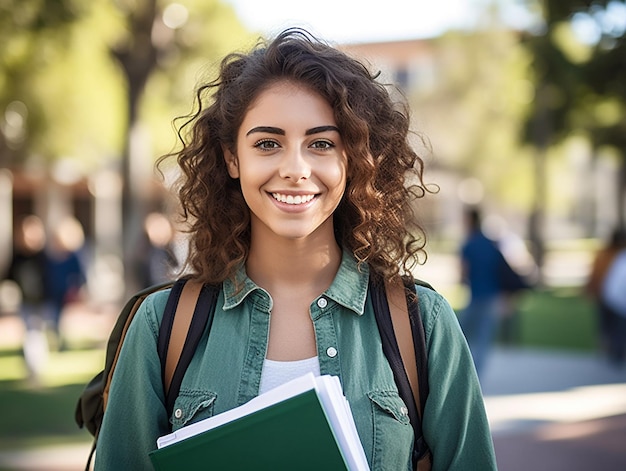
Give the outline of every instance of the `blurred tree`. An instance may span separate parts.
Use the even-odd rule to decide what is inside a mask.
[[[588,130],[595,148],[608,146],[618,150],[621,162],[617,186],[620,190],[617,200],[617,221],[621,228],[626,227],[626,209],[625,205],[626,189],[626,1],[606,1],[581,2],[586,10],[570,12],[570,18],[574,21],[583,21],[588,18],[595,22],[599,35],[593,46],[592,54],[589,60],[582,65],[584,80],[590,90],[590,94],[594,100],[592,113],[584,115],[594,118],[574,121],[574,125],[582,125]]]
[[[150,155],[149,143],[144,136],[140,109],[146,88],[157,73],[164,74],[172,81],[184,74],[187,64],[198,65],[197,58],[202,57],[203,61],[216,58],[246,35],[230,9],[217,0],[191,0],[179,3],[157,0],[114,0],[125,26],[124,31],[111,46],[111,53],[120,65],[126,82],[127,98],[127,129],[124,140],[121,169],[123,184],[122,202],[124,259],[128,265],[132,262],[137,242],[147,211],[141,171],[137,171]],[[127,289],[136,289],[132,275],[137,271],[128,266],[126,272]],[[183,88],[188,97],[192,97],[193,85]],[[168,96],[180,99],[180,95],[164,92]]]
[[[53,0],[42,2],[38,0],[1,0],[0,6],[0,166],[11,166],[24,158],[28,151],[27,141],[44,130],[47,125],[44,108],[32,91],[33,78],[43,69],[59,59],[71,38],[71,26],[88,12],[88,4],[74,0]]]
[[[614,149],[620,157],[620,170],[617,176],[617,221],[623,228],[625,213],[624,201],[626,182],[626,22],[626,2],[614,0],[544,0],[527,2],[533,8],[540,9],[543,22],[536,30],[525,36],[525,43],[533,55],[533,69],[535,76],[535,99],[528,119],[525,137],[537,147],[537,197],[533,211],[535,224],[531,228],[531,236],[535,242],[535,254],[541,258],[543,253],[540,234],[542,210],[545,204],[545,148],[573,133],[581,133],[587,136],[592,143],[595,158],[598,149],[605,146]],[[583,54],[572,54],[571,44],[564,40],[563,30],[568,30],[576,35],[580,50],[587,49]],[[588,231],[594,233],[595,223],[590,221]]]
[[[22,168],[35,161],[47,170],[58,162],[67,160],[72,164],[63,168],[81,175],[97,169],[118,166],[123,177],[124,254],[132,253],[145,211],[144,199],[154,196],[147,189],[154,180],[152,166],[156,157],[172,150],[177,141],[171,126],[172,118],[190,112],[195,86],[203,67],[212,63],[250,38],[231,8],[218,0],[89,0],[0,0],[0,167]]]
[[[529,221],[528,234],[532,253],[541,272],[544,260],[545,244],[543,232],[547,190],[547,157],[549,147],[568,134],[567,120],[568,112],[573,105],[580,82],[580,73],[576,66],[570,62],[563,52],[554,42],[553,36],[549,34],[536,34],[528,33],[523,38],[523,42],[532,54],[532,77],[535,91],[523,134],[525,140],[535,146],[534,159],[534,186],[532,207]]]

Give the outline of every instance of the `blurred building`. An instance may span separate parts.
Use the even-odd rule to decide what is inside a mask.
[[[88,272],[88,286],[92,287],[89,294],[97,301],[117,301],[124,295],[122,237],[121,178],[116,172],[103,171],[87,176],[79,176],[70,180],[52,172],[0,169],[0,220],[5,221],[0,226],[0,272],[4,272],[11,255],[13,226],[24,216],[34,214],[40,217],[48,229],[67,216],[72,216],[80,222],[85,234],[85,256]],[[167,205],[168,193],[156,179],[142,183],[142,198],[146,211],[163,210]]]

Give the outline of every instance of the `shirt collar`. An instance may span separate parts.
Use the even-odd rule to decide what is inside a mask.
[[[360,266],[350,251],[344,250],[341,264],[333,282],[324,294],[339,304],[351,310],[358,315],[362,315],[364,312],[368,289],[369,271],[369,266],[364,263]]]
[[[265,292],[265,290],[254,283],[247,275],[243,262],[236,271],[234,281],[229,278],[224,281],[223,285],[224,297],[225,299],[223,308],[225,311],[233,308],[239,305],[251,293],[258,290],[258,291]]]
[[[358,315],[363,315],[367,296],[369,274],[369,267],[365,263],[360,266],[352,254],[345,249],[342,254],[342,260],[338,271],[331,285],[326,291],[324,295]],[[254,283],[246,274],[245,265],[241,264],[236,273],[234,282],[230,279],[225,280],[223,287],[225,300],[223,309],[228,310],[237,306],[251,293],[258,290],[269,295],[265,290]]]

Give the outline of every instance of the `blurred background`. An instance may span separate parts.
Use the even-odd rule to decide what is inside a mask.
[[[601,318],[589,281],[596,257],[625,222],[626,143],[626,1],[533,0],[343,1],[298,2],[275,0],[0,0],[0,278],[0,469],[83,469],[91,438],[73,422],[73,407],[85,383],[103,366],[104,343],[124,299],[137,289],[169,278],[184,256],[184,241],[174,221],[176,203],[169,191],[176,169],[153,170],[157,158],[178,148],[173,119],[191,113],[195,85],[211,76],[221,56],[234,50],[248,50],[260,36],[269,36],[288,26],[302,26],[366,62],[410,101],[416,148],[425,161],[425,181],[440,190],[418,201],[415,209],[428,233],[428,258],[414,274],[436,286],[460,313],[468,300],[468,289],[461,283],[459,249],[464,239],[463,210],[472,204],[482,207],[484,232],[501,243],[511,264],[534,284],[515,299],[515,310],[503,321],[482,382],[493,430],[500,469],[588,470],[588,457],[598,470],[626,469],[626,366],[607,360]],[[17,270],[16,253],[29,262]],[[49,295],[50,280],[60,280]]]

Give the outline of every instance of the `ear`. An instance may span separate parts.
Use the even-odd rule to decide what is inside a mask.
[[[235,179],[239,178],[238,160],[235,154],[234,154],[227,148],[223,145],[223,150],[224,158],[227,168],[228,172],[231,177]]]

